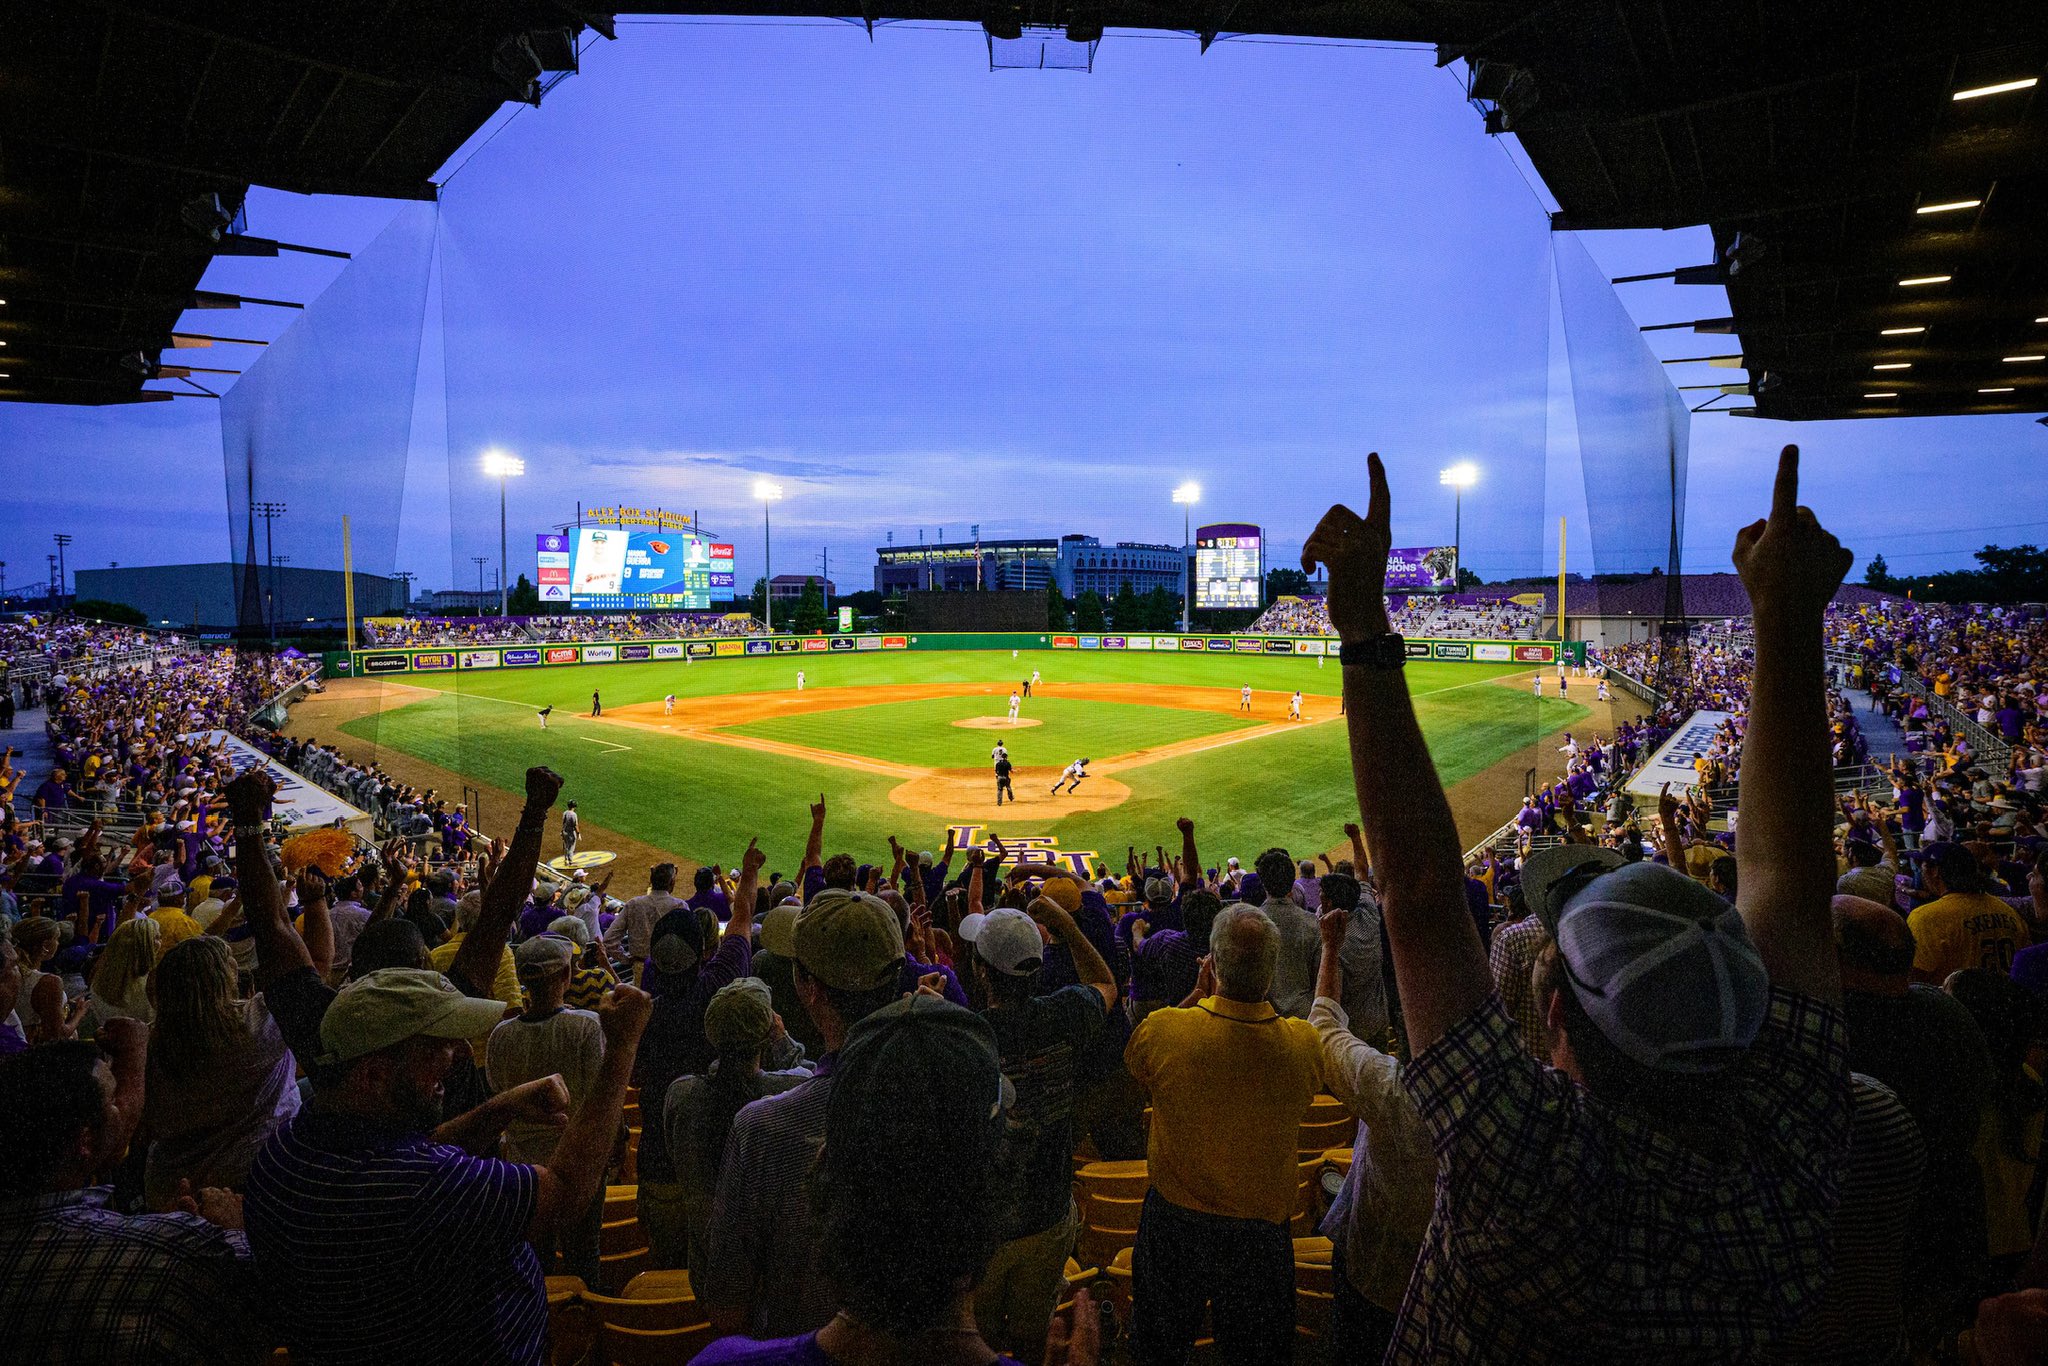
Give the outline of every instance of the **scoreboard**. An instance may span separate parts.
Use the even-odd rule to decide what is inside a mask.
[[[734,546],[716,542],[698,532],[661,527],[583,526],[560,533],[540,533],[537,538],[537,581],[543,602],[567,603],[573,610],[708,610],[713,597],[730,598],[733,585]]]
[[[1256,609],[1263,605],[1263,535],[1261,527],[1247,524],[1213,524],[1196,529],[1194,606],[1198,609]]]

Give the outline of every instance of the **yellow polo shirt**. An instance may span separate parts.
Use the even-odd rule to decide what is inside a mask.
[[[160,906],[149,915],[161,928],[158,957],[177,944],[205,933],[204,928],[181,907],[173,906]]]
[[[1149,1181],[1162,1197],[1181,1207],[1221,1216],[1287,1224],[1298,1203],[1297,1131],[1321,1085],[1321,1045],[1315,1029],[1305,1020],[1280,1017],[1269,1002],[1246,1003],[1212,995],[1192,1007],[1153,1010],[1135,1029],[1125,1054],[1131,1076],[1150,1093],[1153,1111],[1148,1148]]]
[[[1907,921],[1915,941],[1914,969],[1938,983],[1952,973],[1968,967],[1985,967],[2002,974],[2008,972],[2015,953],[2032,942],[2028,926],[2008,904],[1996,897],[1982,892],[1951,893],[1912,910]]]

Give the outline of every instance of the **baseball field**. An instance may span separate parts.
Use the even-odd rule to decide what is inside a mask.
[[[938,849],[950,825],[975,825],[1007,837],[1050,837],[1062,852],[1094,851],[1121,868],[1127,843],[1171,843],[1177,816],[1195,819],[1206,861],[1250,856],[1277,842],[1302,855],[1335,848],[1355,810],[1337,670],[1305,659],[996,651],[813,655],[593,665],[338,681],[294,710],[292,726],[456,800],[468,788],[483,830],[508,829],[526,766],[544,762],[563,774],[584,823],[584,848],[614,848],[626,869],[666,857],[730,865],[753,836],[781,869],[800,858],[810,804],[824,793],[829,805],[828,847],[876,855],[893,833],[908,846]],[[1557,772],[1556,732],[1611,730],[1616,716],[1578,679],[1574,701],[1531,697],[1529,665],[1411,662],[1406,672],[1437,767],[1467,835],[1475,838],[1512,815],[1528,769]],[[1016,766],[1014,802],[997,806],[990,751],[1000,740]],[[1090,762],[1078,789],[1053,795],[1056,775],[1082,757]],[[1007,698],[1036,669],[1042,675],[1011,724]],[[1287,718],[1294,689],[1304,692],[1303,720]],[[602,716],[590,716],[593,689],[602,695]],[[535,713],[552,705],[545,730]]]

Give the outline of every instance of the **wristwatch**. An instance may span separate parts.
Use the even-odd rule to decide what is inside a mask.
[[[1347,667],[1355,665],[1378,669],[1401,668],[1406,662],[1405,638],[1396,632],[1388,632],[1356,641],[1343,642],[1339,654],[1341,665]]]

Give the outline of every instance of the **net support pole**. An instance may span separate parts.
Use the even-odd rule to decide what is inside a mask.
[[[352,655],[356,647],[355,597],[354,592],[350,519],[345,513],[342,517],[342,542],[343,586],[346,646]]]
[[[1566,590],[1566,518],[1561,516],[1559,520],[1559,557],[1557,591],[1557,623],[1560,658],[1565,648],[1566,632],[1565,594]]]

